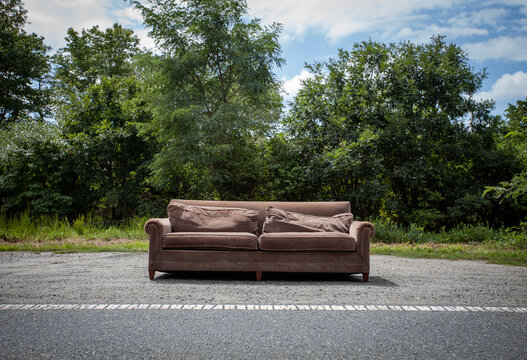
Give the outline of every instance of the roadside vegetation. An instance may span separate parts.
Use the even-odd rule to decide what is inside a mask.
[[[143,229],[146,218],[132,218],[119,224],[108,224],[99,216],[86,216],[82,215],[71,221],[67,219],[61,219],[57,216],[43,216],[33,219],[26,211],[20,217],[8,218],[4,215],[0,215],[0,251],[26,251],[83,252],[124,251],[148,251],[147,237]]]
[[[392,255],[416,258],[440,258],[456,260],[460,259],[489,261],[490,263],[527,266],[527,230],[520,228],[494,229],[481,225],[463,225],[447,230],[443,229],[437,232],[425,231],[420,227],[412,225],[407,228],[381,220],[373,220],[376,227],[376,233],[371,245],[371,254]]]
[[[519,229],[494,230],[486,226],[478,226],[470,225],[437,232],[426,231],[414,225],[406,229],[400,226],[381,220],[372,220],[376,227],[376,234],[371,245],[371,254],[388,255],[421,258],[434,258],[480,260],[500,264],[527,266],[527,234]],[[148,251],[148,240],[143,228],[146,218],[135,217],[118,224],[107,224],[101,216],[80,216],[71,221],[53,216],[43,216],[33,219],[26,212],[19,217],[10,219],[0,215],[0,251],[67,252],[106,252],[110,251],[143,252]]]
[[[334,58],[305,65],[312,75],[301,83],[301,89],[284,112],[280,81],[274,70],[284,64],[279,41],[283,25],[276,23],[265,25],[249,17],[246,0],[161,0],[129,1],[141,14],[157,46],[156,52],[140,48],[138,35],[120,24],[79,30],[67,29],[64,48],[51,50],[41,35],[26,32],[27,12],[21,0],[0,1],[0,46],[4,60],[0,65],[0,250],[73,251],[146,251],[147,243],[142,228],[145,218],[163,215],[170,198],[287,201],[346,200],[357,218],[373,220],[378,230],[371,252],[411,256],[474,258],[495,262],[525,265],[527,209],[527,99],[519,99],[499,115],[494,115],[494,102],[477,96],[487,75],[485,69],[476,69],[464,50],[438,33],[426,43],[362,41],[340,50]]]

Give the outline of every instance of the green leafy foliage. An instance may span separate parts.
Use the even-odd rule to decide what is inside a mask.
[[[66,47],[60,49],[54,57],[54,61],[57,67],[54,78],[59,81],[59,85],[73,91],[84,92],[86,88],[95,83],[102,77],[126,77],[133,73],[131,58],[139,52],[139,39],[131,29],[127,29],[116,23],[104,31],[95,26],[87,30],[83,29],[80,34],[73,29],[69,28],[65,39],[67,43]]]
[[[488,186],[484,194],[488,194],[499,200],[501,205],[505,207],[514,209],[514,214],[516,219],[523,219],[522,227],[527,228],[527,99],[525,100],[518,100],[514,105],[510,104],[506,111],[505,115],[508,120],[504,129],[504,136],[500,138],[500,144],[503,149],[513,155],[517,160],[517,166],[518,170],[511,178],[501,182],[495,186]]]
[[[49,114],[48,75],[50,68],[43,37],[23,31],[28,15],[20,0],[0,0],[0,206],[3,213],[14,214],[29,210],[24,216],[76,219],[65,224],[80,237],[90,232],[90,213],[114,223],[138,214],[162,215],[168,198],[263,200],[348,200],[357,218],[381,218],[378,235],[387,223],[398,228],[387,231],[389,241],[427,242],[433,229],[443,242],[459,243],[493,238],[492,244],[521,246],[527,220],[527,136],[526,130],[527,98],[509,106],[503,119],[492,115],[493,103],[474,99],[487,73],[474,69],[462,49],[438,36],[421,45],[405,42],[388,45],[367,40],[339,53],[337,58],[307,66],[311,74],[290,106],[290,112],[282,117],[281,85],[272,70],[284,63],[278,41],[281,24],[261,25],[259,19],[249,19],[245,0],[129,0],[140,11],[160,50],[156,53],[143,53],[133,31],[116,24],[105,30],[96,27],[78,32],[69,28],[65,46],[53,56],[53,97],[54,121],[37,123]],[[498,235],[482,225],[511,227]]]
[[[387,244],[403,243],[412,244],[424,244],[428,243],[443,244],[460,244],[481,243],[515,249],[522,250],[527,250],[527,238],[525,230],[501,229],[493,229],[487,226],[479,225],[461,225],[448,230],[444,229],[434,232],[430,232],[426,231],[421,227],[414,225],[406,227],[381,219],[373,219],[377,230],[373,242],[381,242]]]
[[[35,216],[26,211],[15,217],[8,217],[0,213],[0,241],[4,241],[10,244],[22,244],[26,242],[43,243],[54,241],[77,239],[96,240],[127,239],[127,240],[136,239],[144,240],[147,236],[143,228],[147,218],[136,217],[130,218],[123,222],[114,224],[110,224],[103,218],[99,216],[85,215],[80,215],[71,222],[66,218],[60,218],[57,214],[49,215],[42,214]],[[16,247],[12,250],[25,250],[23,249],[18,249]],[[49,248],[47,251],[54,250]]]
[[[471,97],[480,87],[485,75],[484,71],[478,72],[471,67],[463,50],[455,45],[446,43],[443,37],[437,36],[424,46],[406,42],[387,45],[369,41],[356,44],[351,51],[340,50],[338,58],[307,66],[313,77],[305,81],[285,122],[291,138],[290,145],[302,159],[303,171],[310,174],[308,188],[319,188],[309,197],[313,199],[336,199],[351,200],[354,211],[361,217],[379,215],[405,225],[412,223],[431,229],[463,223],[477,223],[487,220],[501,222],[495,203],[481,197],[485,185],[496,183],[510,175],[513,158],[497,148],[495,137],[500,125],[499,118],[489,114],[493,106],[492,102],[478,102]]]
[[[141,212],[140,202],[152,196],[146,180],[149,175],[148,165],[158,144],[144,128],[151,118],[145,104],[139,97],[141,87],[134,73],[131,56],[138,53],[138,38],[130,31],[117,24],[103,32],[96,27],[87,31],[83,30],[81,35],[70,29],[66,38],[67,44],[54,58],[57,62],[57,69],[54,80],[58,123],[37,124],[33,123],[12,125],[2,132],[2,141],[6,149],[0,160],[0,191],[2,195],[2,210],[16,213],[30,208],[32,215],[44,214],[75,215],[96,210],[107,218],[117,220]]]
[[[42,120],[48,114],[49,92],[47,76],[50,70],[49,59],[46,53],[50,48],[44,44],[44,38],[34,33],[29,34],[23,29],[27,22],[27,12],[24,8],[21,0],[0,0],[0,126],[6,123],[23,119],[29,115],[34,116]]]
[[[66,215],[74,210],[75,175],[73,169],[74,164],[67,141],[61,137],[60,128],[56,124],[42,123],[29,121],[21,123],[13,123],[0,130],[0,194],[0,201],[1,211],[15,213],[31,208],[32,215],[49,214]]]
[[[102,77],[100,83],[88,87],[77,102],[73,102],[66,107],[67,110],[63,116],[63,133],[68,139],[75,161],[75,171],[77,178],[78,197],[82,197],[87,209],[96,209],[112,219],[120,219],[136,214],[136,208],[147,191],[145,184],[146,178],[149,174],[148,165],[153,155],[155,143],[149,142],[141,133],[141,127],[150,120],[150,114],[145,110],[145,106],[137,97],[140,87],[134,78]]]
[[[271,125],[277,121],[281,106],[279,83],[272,72],[272,67],[282,64],[278,37],[281,27],[277,23],[263,28],[256,19],[246,21],[247,9],[245,1],[192,0],[182,1],[150,0],[146,6],[137,1],[132,1],[142,13],[146,24],[151,28],[151,33],[162,50],[162,54],[143,56],[144,79],[148,87],[147,99],[156,99],[151,102],[154,116],[152,125],[163,145],[152,166],[154,184],[160,189],[177,196],[230,199],[254,197],[261,177],[258,142],[268,131]]]
[[[97,26],[79,33],[69,28],[65,47],[54,57],[57,67],[54,80],[58,112],[56,116],[62,127],[62,133],[70,145],[72,154],[75,159],[75,169],[77,188],[76,197],[83,206],[77,210],[85,211],[94,209],[111,219],[121,219],[137,213],[138,206],[145,197],[151,196],[145,179],[149,176],[148,165],[152,158],[157,143],[144,128],[151,118],[145,104],[139,97],[142,88],[136,76],[132,58],[140,52],[138,47],[139,39],[129,30],[115,23],[112,28],[102,31]]]
[[[313,195],[317,192],[317,184],[313,181],[315,174],[311,173],[305,162],[306,159],[300,154],[301,149],[295,142],[291,142],[291,138],[283,133],[276,134],[265,143],[265,151],[264,155],[265,165],[261,171],[265,171],[265,180],[262,192],[262,198],[269,200],[296,201],[302,201],[311,200]]]

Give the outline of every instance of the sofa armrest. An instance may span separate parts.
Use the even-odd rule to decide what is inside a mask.
[[[367,221],[353,221],[350,226],[350,230],[349,231],[350,235],[354,236],[357,240],[357,242],[359,238],[359,234],[362,234],[365,230],[369,230],[369,234],[368,239],[373,237],[375,233],[375,228],[373,224]]]
[[[363,273],[369,273],[370,264],[369,260],[370,256],[370,239],[374,236],[375,232],[375,228],[373,224],[369,222],[365,221],[355,221],[351,224],[349,233],[354,237],[357,243],[357,253],[362,255]]]
[[[155,270],[155,264],[157,253],[161,251],[162,247],[163,236],[172,231],[172,227],[170,222],[168,218],[154,218],[149,220],[145,223],[144,228],[145,232],[149,235],[149,264],[148,266],[149,270]]]
[[[152,218],[147,221],[144,226],[145,232],[151,236],[162,236],[172,231],[171,223],[168,218]]]

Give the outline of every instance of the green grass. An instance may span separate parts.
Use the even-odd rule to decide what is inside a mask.
[[[390,255],[413,258],[431,258],[436,259],[465,260],[482,260],[490,263],[512,265],[523,266],[527,266],[527,250],[514,249],[508,248],[502,248],[486,244],[439,244],[435,243],[419,244],[394,244],[372,243],[370,250],[372,254],[381,255]]]
[[[479,260],[500,264],[527,266],[527,231],[519,229],[492,229],[486,226],[467,225],[448,230],[442,230],[438,232],[427,232],[417,226],[413,225],[406,229],[400,226],[378,220],[374,220],[376,231],[375,237],[372,242],[371,249],[372,254],[392,255],[415,258],[433,258]]]
[[[118,224],[105,224],[102,218],[82,215],[78,217],[71,222],[66,219],[60,219],[55,216],[43,216],[36,218],[31,218],[27,212],[15,218],[9,218],[4,215],[0,215],[0,239],[10,243],[25,242],[29,241],[34,242],[52,241],[70,239],[102,240],[115,239],[122,239],[143,240],[147,238],[143,228],[147,218],[133,218],[125,222]]]
[[[68,253],[97,252],[146,252],[148,249],[148,241],[131,241],[119,243],[113,243],[103,244],[90,242],[90,240],[82,240],[74,243],[68,242],[62,242],[56,241],[40,243],[29,242],[9,243],[0,243],[0,251],[21,251],[44,252]]]
[[[78,252],[146,252],[148,248],[148,239],[142,228],[147,219],[137,217],[119,224],[105,224],[102,218],[82,215],[71,221],[51,216],[31,218],[27,212],[15,218],[10,218],[0,214],[0,251],[10,251],[57,252],[61,253]],[[438,232],[427,232],[416,226],[406,228],[378,220],[372,220],[377,230],[371,245],[371,254],[392,255],[414,258],[431,258],[479,260],[500,264],[527,266],[527,233],[518,229],[501,229],[495,230],[485,226],[477,226],[469,225]]]
[[[519,229],[493,229],[486,226],[478,225],[460,225],[459,227],[448,230],[442,230],[438,232],[428,232],[414,225],[407,228],[381,221],[373,221],[376,228],[375,240],[388,244],[402,243],[417,244],[429,243],[446,244],[484,244],[500,246],[506,248],[510,248],[527,250],[527,231]]]
[[[15,218],[8,218],[4,215],[0,215],[0,251],[28,251],[43,252],[47,251],[58,252],[104,252],[108,251],[133,252],[143,252],[148,250],[147,236],[143,229],[146,218],[133,218],[123,223],[106,225],[102,218],[82,215],[72,221],[51,216],[44,216],[32,219],[27,212],[20,216]]]

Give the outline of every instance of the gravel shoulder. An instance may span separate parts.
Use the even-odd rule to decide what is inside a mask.
[[[324,274],[282,274],[264,273],[263,281],[257,283],[253,273],[216,273],[212,272],[194,273],[187,272],[167,273],[157,273],[154,282],[147,278],[147,253],[100,253],[66,254],[17,252],[2,252],[0,256],[0,303],[114,303],[263,304],[354,304],[520,306],[527,306],[527,268],[492,264],[475,261],[419,259],[411,259],[389,256],[372,256],[370,279],[369,283],[363,283],[360,275]]]

